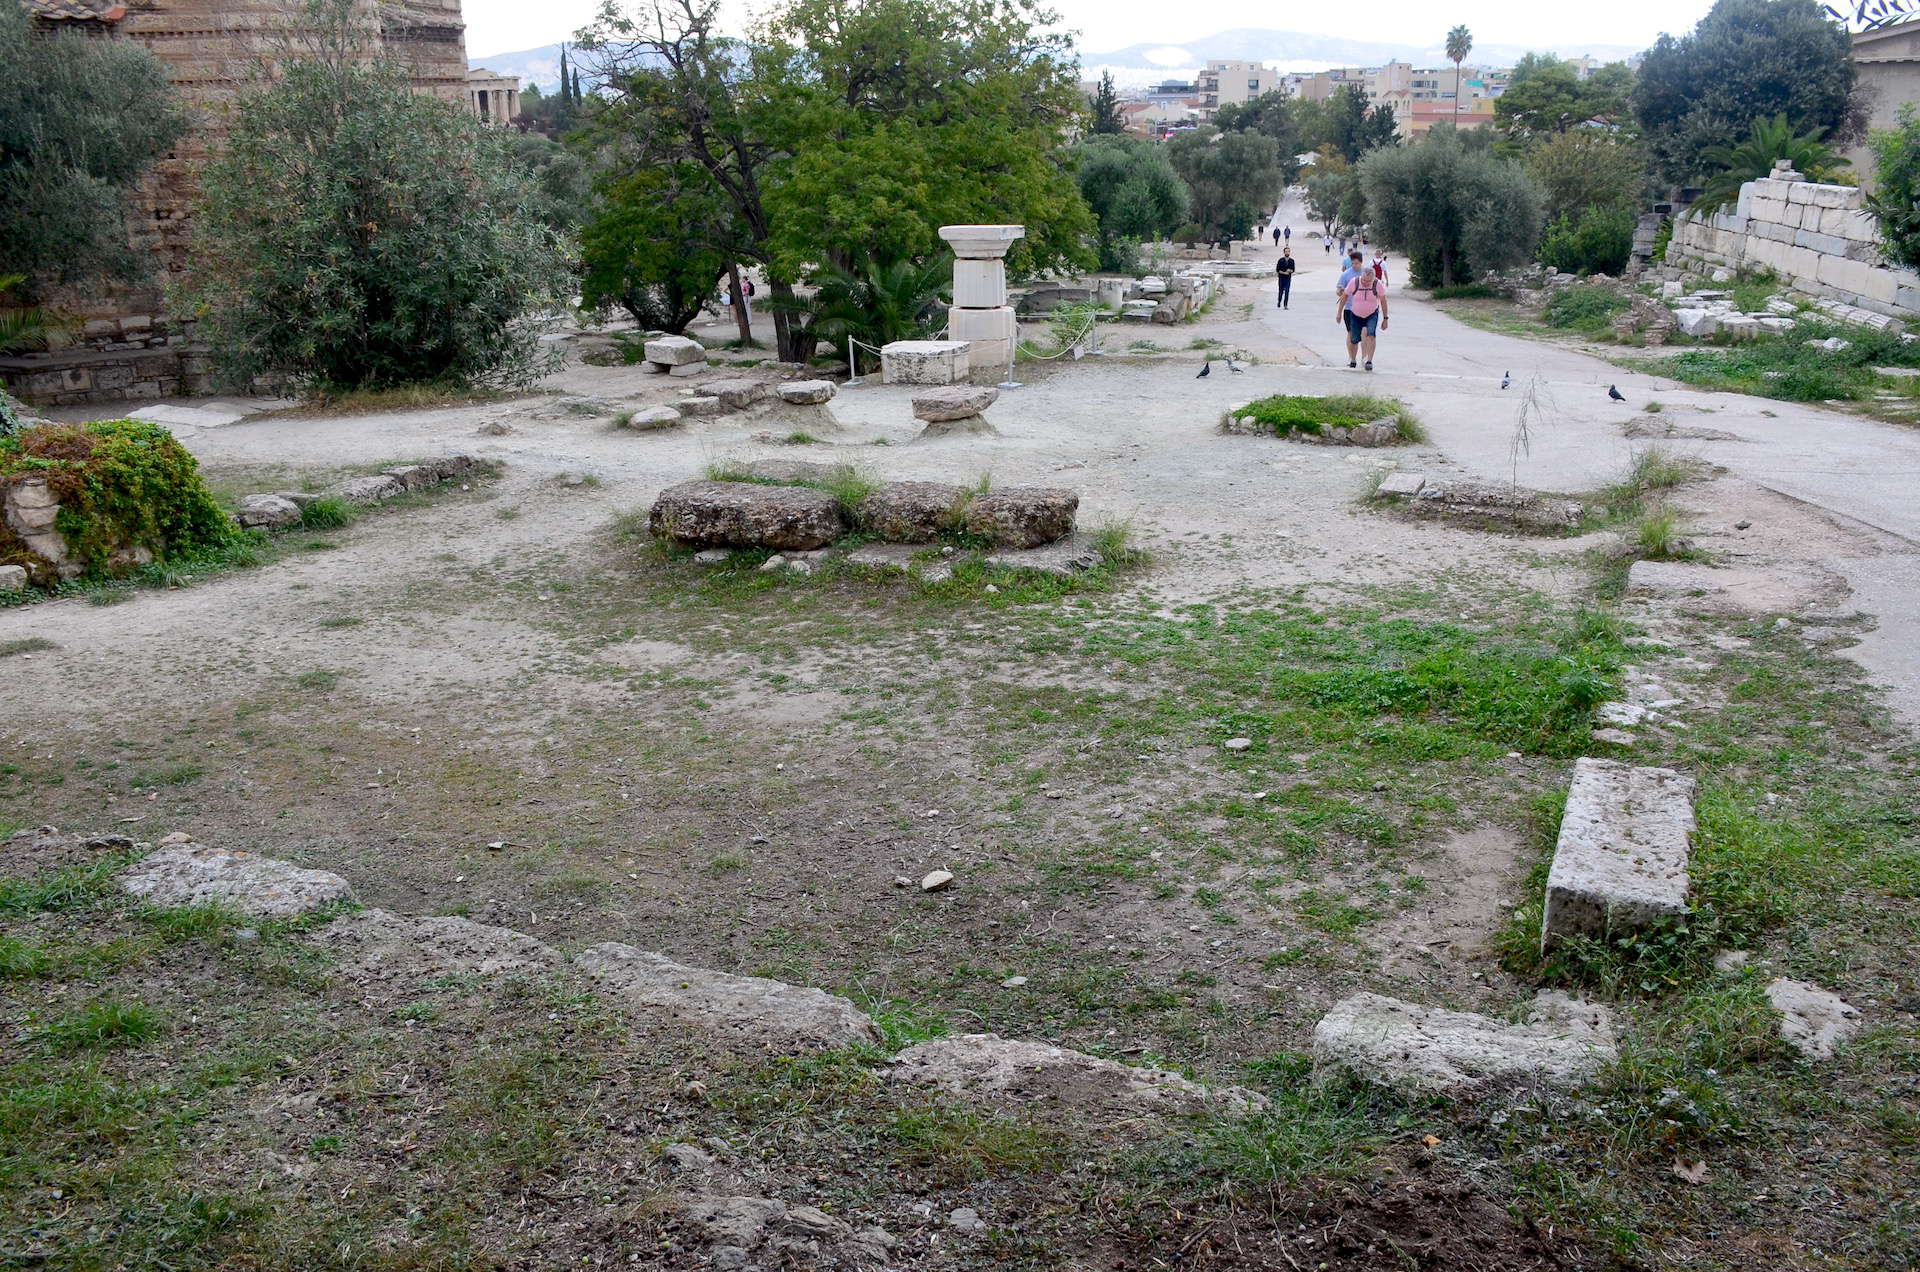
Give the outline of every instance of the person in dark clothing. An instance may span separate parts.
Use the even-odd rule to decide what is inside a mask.
[[[1289,245],[1277,263],[1276,270],[1278,281],[1278,293],[1277,306],[1283,309],[1290,308],[1290,290],[1297,264],[1291,254]]]
[[[1282,235],[1282,231],[1280,227],[1276,226],[1272,230],[1273,238],[1275,245],[1279,245]]]

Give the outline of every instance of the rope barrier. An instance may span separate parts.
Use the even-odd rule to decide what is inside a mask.
[[[1049,354],[1040,354],[1030,342],[1020,342],[1020,346],[1031,359],[1038,360],[1052,360],[1071,354],[1076,360],[1085,352],[1095,352],[1095,349],[1081,350],[1082,343],[1094,331],[1097,324],[1097,316],[1089,314],[1084,325],[1073,337],[1054,352]]]

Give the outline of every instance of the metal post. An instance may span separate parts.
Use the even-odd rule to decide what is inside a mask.
[[[848,386],[858,386],[862,382],[858,374],[854,339],[849,335],[847,345],[850,377],[849,375]]]
[[[1016,326],[1015,338],[1010,342],[1007,366],[1007,379],[995,387],[1002,389],[1015,389],[1024,386],[1014,379],[1014,366],[1019,340]]]

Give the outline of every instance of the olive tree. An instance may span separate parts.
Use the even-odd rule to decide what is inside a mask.
[[[1470,272],[1503,269],[1531,258],[1541,232],[1543,195],[1538,185],[1518,163],[1495,154],[1483,139],[1441,125],[1418,145],[1375,150],[1355,165],[1375,236],[1406,251],[1421,281],[1444,286],[1462,281]]]

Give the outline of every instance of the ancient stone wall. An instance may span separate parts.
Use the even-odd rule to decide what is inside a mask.
[[[1899,319],[1920,315],[1920,273],[1888,266],[1882,254],[1877,224],[1863,208],[1862,193],[1857,187],[1806,182],[1789,173],[1746,183],[1733,210],[1705,217],[1688,216],[1677,221],[1667,255],[1668,263],[1713,268],[1770,270],[1793,289]]]

